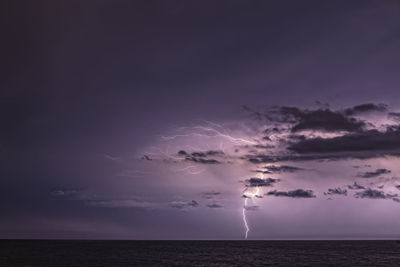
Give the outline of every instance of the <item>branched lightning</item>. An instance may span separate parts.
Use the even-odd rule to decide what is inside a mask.
[[[233,129],[226,128],[222,125],[214,122],[204,121],[204,125],[198,125],[178,127],[174,129],[174,134],[170,135],[162,135],[161,140],[168,144],[167,145],[166,149],[156,148],[157,151],[152,153],[148,152],[147,154],[155,156],[159,155],[170,160],[175,163],[187,160],[187,155],[191,153],[190,150],[195,151],[200,151],[204,150],[204,147],[198,148],[192,146],[193,142],[192,139],[189,145],[182,145],[182,141],[187,142],[186,138],[195,137],[197,142],[193,143],[205,143],[207,146],[213,143],[213,147],[218,146],[220,150],[227,154],[225,150],[235,149],[235,152],[237,152],[236,148],[244,145],[245,147],[258,145],[259,143],[257,139],[247,138],[249,130],[253,130],[248,128],[244,133],[242,128],[238,136],[231,130]],[[244,203],[242,210],[242,214],[245,231],[245,239],[247,239],[250,231],[250,227],[247,216],[247,212],[253,207],[247,205],[250,198],[254,205],[256,198],[260,198],[260,187],[250,187],[246,186],[245,190],[243,191]],[[173,171],[180,172],[185,172],[191,175],[196,175],[204,172],[207,168],[200,168],[196,165],[190,165]],[[169,147],[170,145],[174,146],[173,152],[171,155]],[[175,151],[179,150],[182,149],[184,153],[176,153]]]
[[[189,129],[191,129],[195,131],[199,130],[203,132],[193,132],[168,136],[160,136],[163,141],[173,140],[180,137],[188,137],[192,136],[205,137],[209,138],[212,137],[221,137],[226,139],[233,143],[238,144],[242,143],[254,145],[258,143],[256,142],[248,139],[236,137],[230,135],[222,132],[216,129],[211,127],[201,126],[195,126],[191,127],[181,127],[180,130]],[[223,126],[217,125],[214,126],[222,127]],[[224,132],[226,132],[225,129]]]
[[[253,145],[257,144],[257,143],[251,140],[246,139],[242,138],[237,138],[227,134],[222,133],[219,131],[215,129],[208,127],[201,126],[192,127],[195,129],[197,128],[198,129],[210,132],[214,132],[216,137],[217,136],[223,137],[229,140],[234,143],[245,143]]]

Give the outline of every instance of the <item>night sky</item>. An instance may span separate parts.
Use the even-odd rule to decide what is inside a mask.
[[[0,105],[0,238],[155,239],[246,239],[280,239],[365,239],[398,238],[400,234],[400,2],[392,0],[294,1],[117,1],[113,0],[73,1],[4,1],[0,5],[1,50]]]

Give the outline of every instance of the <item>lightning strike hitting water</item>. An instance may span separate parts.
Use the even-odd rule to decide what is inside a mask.
[[[246,215],[246,211],[245,207],[247,203],[247,198],[245,198],[244,205],[242,210],[242,214],[245,228],[245,239],[249,238],[248,237],[248,233],[250,230],[249,226],[248,225]]]
[[[259,195],[260,190],[259,187],[256,187],[256,191],[254,192],[248,193],[247,191],[244,195],[244,205],[242,211],[242,215],[245,228],[245,239],[249,238],[248,237],[248,233],[250,232],[250,228],[248,223],[247,221],[246,212],[247,202],[250,197],[253,203],[255,202],[253,198],[256,196],[260,196]]]

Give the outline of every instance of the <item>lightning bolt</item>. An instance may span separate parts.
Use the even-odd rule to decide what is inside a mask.
[[[255,197],[260,196],[260,188],[257,186],[254,192],[248,192],[248,188],[245,188],[243,196],[244,196],[244,204],[242,210],[242,216],[245,228],[245,239],[248,239],[248,233],[250,232],[250,228],[248,223],[246,214],[246,210],[248,199],[251,199],[253,204],[254,203],[256,202],[254,198]],[[261,179],[264,179],[264,174],[261,173],[260,176]]]
[[[244,205],[242,211],[243,220],[245,228],[245,239],[249,238],[248,237],[248,234],[250,230],[249,226],[247,222],[246,214],[246,210],[245,207],[247,203],[247,198],[245,198]]]
[[[245,228],[245,239],[249,238],[248,237],[248,233],[250,232],[250,228],[247,220],[246,211],[247,203],[249,198],[251,199],[254,204],[255,202],[254,197],[257,196],[259,196],[260,190],[259,186],[258,188],[257,186],[255,192],[247,192],[247,189],[246,192],[244,195],[244,205],[242,211],[242,215]]]
[[[188,129],[197,130],[204,132],[205,133],[197,132],[193,132],[184,134],[180,134],[169,136],[161,136],[162,141],[166,141],[173,140],[180,137],[187,137],[194,136],[210,138],[211,137],[219,137],[224,138],[235,144],[249,144],[253,145],[257,144],[257,142],[243,138],[234,137],[230,135],[213,128],[204,126],[194,126],[192,127],[181,127],[180,130]],[[221,128],[223,126],[217,125]]]

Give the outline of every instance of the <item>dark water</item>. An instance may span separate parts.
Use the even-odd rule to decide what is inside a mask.
[[[269,266],[400,266],[400,245],[394,241],[82,241],[0,240],[0,266]]]

